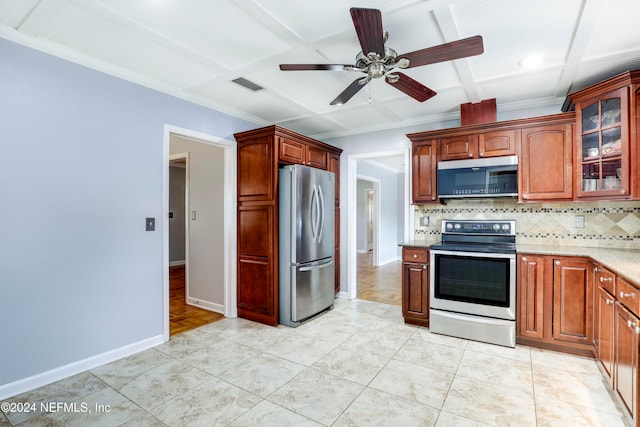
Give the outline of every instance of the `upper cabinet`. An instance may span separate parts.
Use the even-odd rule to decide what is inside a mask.
[[[412,200],[414,204],[427,203],[432,203],[438,201],[437,195],[436,182],[437,148],[437,141],[422,141],[424,142],[414,143],[412,149]]]
[[[638,145],[638,105],[640,101],[640,71],[632,71],[617,76],[569,95],[569,99],[575,104],[577,130],[574,163],[576,169],[575,182],[577,198],[584,199],[627,199],[640,197],[640,149]]]
[[[521,134],[521,142],[519,152],[519,195],[520,201],[560,200],[571,200],[573,196],[573,175],[572,171],[573,139],[573,116],[569,115],[564,122],[549,124],[540,123],[539,126],[522,129]]]
[[[503,130],[499,131],[483,132],[478,133],[440,138],[439,142],[441,155],[440,160],[444,161],[474,158],[480,158],[512,155],[516,154],[516,132],[513,130]]]

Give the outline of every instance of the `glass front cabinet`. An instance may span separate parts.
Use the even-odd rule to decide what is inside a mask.
[[[627,89],[623,88],[609,93],[598,99],[593,99],[590,103],[586,103],[578,109],[578,122],[581,127],[578,137],[580,141],[578,153],[582,181],[579,190],[580,196],[601,195],[604,191],[610,195],[629,195],[627,164],[628,155],[623,155],[623,145],[627,154],[628,137],[628,114],[622,114],[621,111],[628,112],[628,98]]]
[[[640,81],[634,73],[626,73],[569,95],[575,105],[577,127],[574,169],[576,174],[575,187],[578,198],[614,199],[619,198],[627,199],[635,196],[632,185],[633,178],[632,161],[638,150],[633,144],[637,145],[635,114],[637,97],[636,90]]]

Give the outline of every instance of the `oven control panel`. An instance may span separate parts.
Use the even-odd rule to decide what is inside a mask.
[[[515,236],[515,221],[511,220],[442,220],[442,234],[481,234],[502,235]]]

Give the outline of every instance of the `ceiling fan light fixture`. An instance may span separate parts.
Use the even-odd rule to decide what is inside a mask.
[[[534,68],[542,64],[543,58],[544,58],[542,54],[537,53],[533,53],[520,59],[518,62],[518,65],[523,68],[527,69],[532,68]]]

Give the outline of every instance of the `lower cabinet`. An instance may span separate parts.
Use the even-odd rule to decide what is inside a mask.
[[[593,335],[593,302],[592,291],[593,287],[591,261],[585,258],[519,254],[517,260],[517,294],[518,306],[516,318],[517,332],[517,342],[522,344],[552,349],[577,354],[592,355]]]
[[[424,326],[429,326],[429,250],[426,248],[414,247],[403,247],[403,262],[402,269],[403,273],[402,282],[402,311],[405,323],[414,324]]]
[[[616,394],[623,405],[630,415],[635,425],[640,425],[640,420],[638,417],[638,388],[639,356],[640,348],[639,344],[640,324],[640,319],[618,301],[615,305],[614,325],[615,337],[613,345],[615,357],[613,367],[613,383]]]

